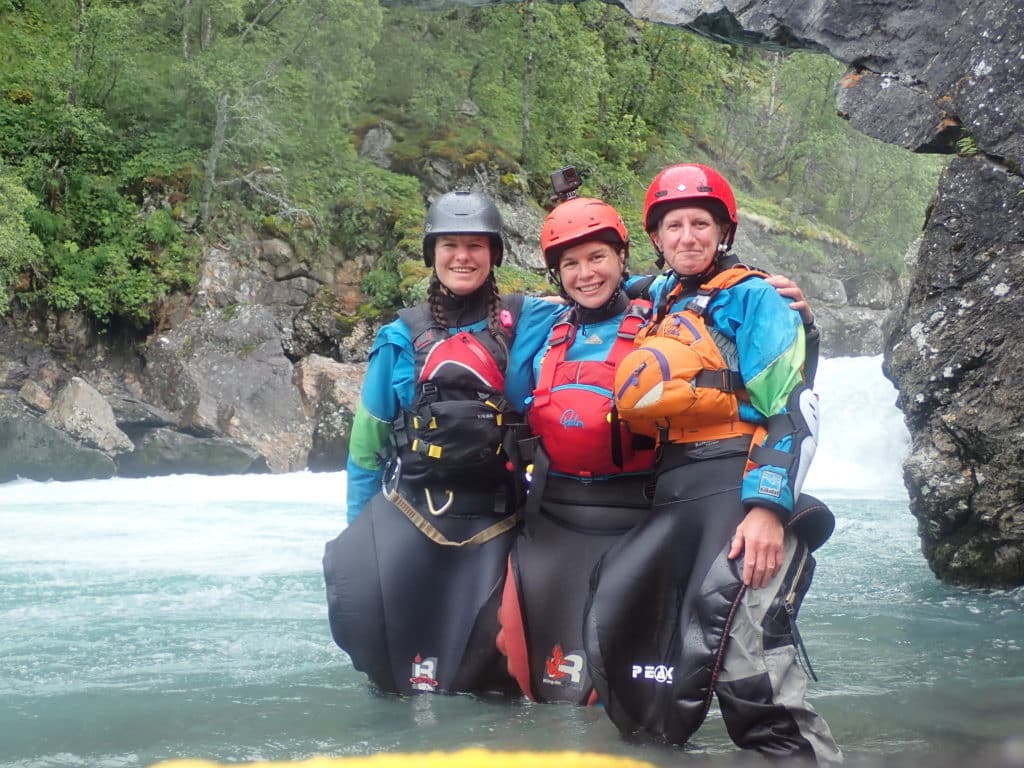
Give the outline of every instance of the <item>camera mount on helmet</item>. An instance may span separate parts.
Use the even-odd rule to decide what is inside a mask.
[[[540,236],[542,253],[548,269],[548,281],[557,287],[563,298],[568,298],[561,284],[559,276],[559,264],[564,250],[579,243],[595,240],[606,242],[623,255],[624,263],[623,279],[628,276],[624,266],[629,254],[629,237],[624,223],[616,208],[600,199],[578,196],[577,191],[582,185],[582,181],[575,167],[567,166],[551,174],[552,186],[556,193],[551,199],[558,202],[542,224]]]
[[[554,194],[551,198],[551,202],[564,202],[577,196],[577,191],[582,185],[582,180],[576,167],[571,165],[562,168],[555,172],[550,174],[550,178]]]

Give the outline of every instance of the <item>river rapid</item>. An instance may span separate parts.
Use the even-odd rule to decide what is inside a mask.
[[[387,697],[375,694],[330,638],[320,566],[324,543],[344,526],[344,473],[272,476],[183,476],[62,483],[12,482],[0,487],[0,768],[78,767],[132,768],[175,757],[200,757],[230,762],[460,748],[583,750],[627,755],[665,766],[696,762],[726,765],[737,757],[716,709],[688,746],[670,748],[624,742],[601,710],[466,696]],[[815,583],[801,613],[801,630],[819,680],[810,692],[852,764],[900,755],[921,763],[973,756],[1021,735],[1024,714],[1024,590],[990,591],[945,587],[935,580],[921,554],[898,468],[908,439],[878,357],[824,360],[818,382],[824,437],[806,488],[830,504],[838,519],[834,536],[819,552]]]

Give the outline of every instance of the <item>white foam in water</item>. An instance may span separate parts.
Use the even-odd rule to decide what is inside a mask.
[[[144,503],[148,505],[234,501],[281,502],[324,504],[334,503],[344,496],[345,472],[317,473],[305,471],[278,475],[262,474],[211,476],[189,474],[141,478],[119,478],[70,482],[40,482],[21,480],[1,485],[0,506],[33,504],[76,503],[90,504],[114,501],[129,503]]]
[[[183,475],[134,479],[121,478],[72,482],[44,482],[18,481],[0,486],[0,522],[9,535],[0,539],[0,561],[34,563],[50,568],[92,568],[112,573],[128,567],[152,571],[206,574],[259,574],[287,572],[320,559],[323,542],[344,528],[345,472],[213,476]],[[48,535],[36,535],[41,515],[47,520]]]
[[[895,401],[897,392],[881,371],[882,356],[827,358],[821,360],[816,379],[822,421],[820,443],[805,484],[805,490],[824,497],[837,495],[858,498],[905,499],[901,465],[911,440]],[[46,482],[18,481],[0,486],[0,509],[5,505],[72,503],[94,504],[113,501],[151,505],[245,501],[326,504],[344,503],[345,473],[300,472],[275,475],[244,475],[222,476],[180,475],[134,479],[123,478],[74,482]]]
[[[882,356],[870,357],[846,357],[822,359],[816,377],[815,390],[819,397],[821,420],[820,442],[805,484],[806,491],[824,498],[839,496],[882,499],[905,499],[906,495],[902,475],[902,461],[910,445],[910,438],[901,413],[895,404],[897,392],[881,371]]]

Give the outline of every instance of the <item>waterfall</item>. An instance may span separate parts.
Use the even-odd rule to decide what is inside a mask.
[[[910,438],[901,413],[895,404],[897,391],[881,372],[882,356],[821,359],[814,388],[819,397],[821,420],[820,442],[805,484],[805,490],[826,500],[831,496],[901,500],[907,498],[902,478],[902,462],[909,448]]]

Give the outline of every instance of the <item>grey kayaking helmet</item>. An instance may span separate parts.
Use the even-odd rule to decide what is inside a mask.
[[[490,236],[491,246],[492,267],[501,265],[503,254],[502,223],[500,214],[494,203],[483,193],[467,190],[457,190],[442,195],[431,206],[428,212],[424,229],[423,246],[423,259],[428,267],[433,266],[434,258],[434,247],[437,236],[443,234],[484,234]]]

